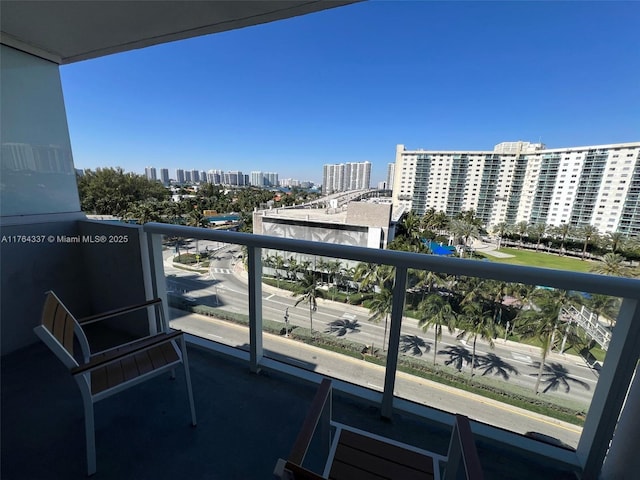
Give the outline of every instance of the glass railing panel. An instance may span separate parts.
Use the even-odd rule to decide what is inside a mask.
[[[613,297],[532,287],[469,277],[443,277],[432,272],[411,270],[400,343],[399,373],[396,383],[396,394],[402,398],[447,411],[462,413],[486,423],[573,447],[577,446],[585,416],[588,411],[611,334],[611,330],[620,302]],[[545,341],[550,347],[543,360],[542,348]]]
[[[200,337],[248,351],[249,340],[248,325],[248,302],[246,273],[243,266],[244,250],[242,246],[215,241],[170,237],[163,242],[163,255],[169,313],[170,326]]]
[[[384,369],[390,318],[390,295],[388,296],[389,312],[376,315],[371,303],[380,295],[379,289],[373,283],[373,276],[368,280],[364,280],[357,275],[368,276],[380,270],[378,265],[363,265],[358,273],[359,263],[339,258],[299,254],[277,250],[263,250],[263,310],[264,352],[265,356],[296,366],[337,378],[382,392],[384,381]],[[387,267],[391,280],[394,269]]]

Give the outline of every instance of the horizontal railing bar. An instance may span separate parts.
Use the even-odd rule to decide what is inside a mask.
[[[152,222],[144,225],[144,229],[147,233],[170,235],[181,237],[202,239],[305,254],[340,258],[350,260],[432,271],[454,275],[469,276],[512,282],[594,293],[626,298],[640,298],[640,280],[622,277],[615,277],[545,268],[505,264],[406,252],[284,238],[262,235],[165,224]]]

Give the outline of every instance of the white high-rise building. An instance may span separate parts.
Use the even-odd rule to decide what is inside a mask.
[[[146,167],[145,170],[146,179],[154,181],[157,180],[157,175],[156,168],[154,167]]]
[[[365,162],[338,164],[325,164],[323,167],[323,185],[322,190],[324,194],[328,194],[336,192],[369,188],[370,184],[371,168],[371,163],[367,161]]]
[[[169,171],[167,168],[161,168],[160,171],[160,178],[163,184],[163,185],[167,186],[170,182]]]
[[[452,215],[465,210],[474,210],[487,227],[503,222],[514,224],[524,221],[531,224],[542,223],[553,227],[565,223],[575,227],[593,225],[601,233],[618,231],[627,235],[640,236],[640,142],[618,144],[546,149],[544,145],[525,142],[503,142],[490,151],[450,151],[408,150],[402,145],[397,145],[393,191],[393,207],[403,206],[421,215],[430,208]]]
[[[395,164],[393,163],[389,163],[387,169],[386,189],[392,189],[394,180]]]

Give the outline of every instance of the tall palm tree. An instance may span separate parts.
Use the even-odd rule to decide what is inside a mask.
[[[284,258],[280,255],[276,254],[274,256],[274,264],[276,272],[277,286],[279,289],[279,281],[281,277],[281,275],[280,271],[284,268],[285,264]]]
[[[520,247],[522,247],[523,243],[523,237],[528,233],[529,229],[528,223],[525,221],[521,221],[515,225],[515,232],[519,235],[520,239]]]
[[[534,390],[538,395],[540,383],[544,369],[547,356],[553,346],[555,336],[561,336],[563,325],[560,325],[559,318],[560,310],[567,296],[566,292],[553,291],[541,289],[537,289],[532,296],[535,307],[527,310],[521,309],[517,317],[518,322],[517,327],[520,334],[525,338],[534,338],[538,339],[541,345],[541,359],[537,378]]]
[[[462,339],[466,337],[473,337],[473,342],[471,368],[471,375],[472,377],[475,364],[476,344],[478,336],[488,342],[491,349],[494,349],[494,339],[498,334],[498,329],[491,311],[483,307],[481,303],[474,302],[466,304],[462,307],[462,318],[458,317],[461,323],[462,332],[458,334],[457,338]]]
[[[442,335],[442,327],[446,326],[450,333],[453,333],[456,320],[456,314],[448,301],[438,294],[431,294],[423,301],[418,305],[419,319],[418,326],[426,332],[428,328],[433,327],[434,331],[434,365],[436,364],[437,344]]]
[[[553,229],[556,235],[560,236],[561,240],[560,251],[560,255],[563,256],[564,246],[567,237],[571,235],[573,231],[573,229],[571,225],[567,223],[562,223]]]
[[[301,303],[307,303],[309,306],[310,329],[313,336],[313,313],[317,311],[317,298],[322,296],[322,290],[318,289],[317,284],[317,277],[315,272],[308,272],[295,284],[293,295],[298,297],[293,307],[297,307]]]
[[[376,265],[372,263],[361,262],[356,266],[354,274],[354,281],[358,282],[358,292],[362,288],[367,288],[370,286],[375,285],[376,281]]]
[[[464,245],[467,246],[469,239],[474,238],[478,238],[479,235],[478,228],[475,224],[469,221],[459,219],[455,219],[451,221],[451,232],[457,237],[462,239]]]
[[[588,245],[592,239],[596,238],[598,234],[598,230],[596,226],[590,225],[586,225],[580,229],[580,234],[584,241],[583,251],[582,254],[581,259],[584,260],[586,253]]]
[[[500,222],[493,227],[493,231],[498,237],[498,247],[499,249],[503,238],[506,234],[510,232],[510,225],[505,222]]]
[[[536,240],[536,251],[538,251],[541,240],[548,228],[546,224],[542,223],[538,223],[533,225],[529,228],[529,231]]]
[[[605,239],[606,243],[611,247],[613,253],[617,253],[623,250],[627,241],[627,239],[623,233],[619,232],[612,232],[614,233],[609,233]]]
[[[421,218],[413,212],[411,210],[403,220],[403,225],[405,229],[405,234],[410,244],[418,251],[422,245],[421,241],[423,234],[421,228]]]
[[[374,296],[369,307],[371,315],[368,320],[377,323],[381,321],[384,317],[383,352],[386,348],[386,339],[388,327],[388,319],[392,309],[393,291],[389,288],[382,287],[378,293],[374,294]]]

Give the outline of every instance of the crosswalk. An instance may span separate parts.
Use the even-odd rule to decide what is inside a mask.
[[[220,268],[214,267],[210,269],[211,273],[218,274],[223,274],[225,275],[232,274],[232,272],[230,269],[226,268]]]

